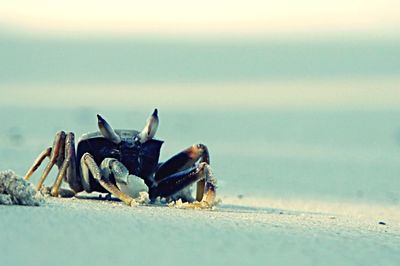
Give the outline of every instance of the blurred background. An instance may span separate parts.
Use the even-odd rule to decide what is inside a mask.
[[[399,205],[400,171],[400,2],[392,0],[282,1],[271,3],[256,0],[240,1],[111,1],[0,1],[0,169],[13,168],[22,176],[39,152],[52,143],[55,132],[62,129],[75,132],[77,136],[96,129],[96,113],[100,113],[116,128],[141,128],[154,107],[159,107],[161,124],[157,136],[166,141],[162,154],[163,160],[194,143],[203,142],[209,146],[213,166],[220,181],[220,196],[275,198],[306,198]]]

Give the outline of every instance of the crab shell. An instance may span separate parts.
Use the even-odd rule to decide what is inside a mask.
[[[146,185],[150,188],[153,184],[153,176],[158,166],[160,151],[163,141],[155,139],[151,139],[143,143],[134,140],[141,132],[134,130],[115,130],[115,133],[120,137],[121,141],[117,144],[104,137],[100,131],[83,134],[78,142],[77,147],[77,161],[79,162],[85,153],[89,153],[93,155],[95,161],[99,166],[105,158],[115,158],[125,165],[131,175],[137,176],[143,179]],[[90,175],[89,180],[81,180],[84,190],[89,193],[93,191],[104,192],[108,192]],[[80,177],[84,176],[79,172]]]

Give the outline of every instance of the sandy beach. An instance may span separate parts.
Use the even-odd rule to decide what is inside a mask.
[[[208,211],[184,210],[166,207],[144,206],[133,208],[128,207],[119,202],[100,201],[95,199],[48,199],[44,207],[0,206],[2,234],[0,244],[2,263],[6,265],[72,265],[124,265],[128,264],[141,265],[145,264],[152,265],[299,265],[397,265],[400,258],[400,218],[395,208],[383,207],[372,208],[342,203],[337,205],[311,202],[282,202],[269,200],[225,198],[216,210]]]

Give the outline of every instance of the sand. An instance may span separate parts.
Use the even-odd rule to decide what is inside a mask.
[[[212,211],[184,210],[158,206],[127,207],[121,202],[99,200],[95,198],[73,199],[48,198],[46,204],[41,207],[9,206],[0,206],[0,224],[1,228],[0,251],[2,265],[101,265],[294,265],[397,265],[400,260],[400,218],[396,208],[339,203],[335,204],[321,202],[287,201],[283,202],[271,199],[241,198],[223,198],[219,207]]]

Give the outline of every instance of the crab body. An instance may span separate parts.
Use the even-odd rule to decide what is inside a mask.
[[[148,187],[152,187],[154,184],[154,175],[156,171],[160,155],[160,151],[163,141],[152,139],[142,144],[139,142],[134,140],[140,132],[133,130],[115,130],[116,134],[121,137],[121,142],[117,144],[103,137],[100,131],[85,134],[81,137],[77,145],[77,158],[79,162],[85,153],[88,153],[92,155],[95,162],[100,165],[105,158],[113,158],[119,161],[126,167],[130,174],[142,178]],[[93,177],[93,176],[90,172],[89,180],[84,180],[80,172],[78,172],[83,188],[86,192],[98,191],[96,192],[107,192]]]
[[[209,155],[207,147],[202,144],[193,145],[177,154],[163,163],[159,163],[160,151],[164,141],[153,139],[158,126],[158,113],[157,108],[147,121],[143,131],[129,130],[115,130],[98,114],[98,122],[99,131],[84,134],[80,139],[75,150],[74,133],[61,131],[57,133],[52,147],[47,148],[40,154],[26,174],[25,179],[29,179],[45,158],[49,157],[50,161],[46,167],[37,185],[37,190],[43,190],[43,184],[53,166],[57,165],[59,169],[58,175],[52,187],[46,190],[53,196],[74,195],[82,191],[91,192],[110,193],[129,205],[136,205],[135,198],[143,191],[149,192],[149,196],[151,200],[159,197],[174,200],[180,198],[184,201],[193,202],[185,206],[192,207],[208,208],[214,205],[216,189],[216,180],[211,171]],[[187,193],[193,183],[197,183],[197,190],[195,198]],[[60,187],[63,180],[69,185],[72,191],[66,191]]]

